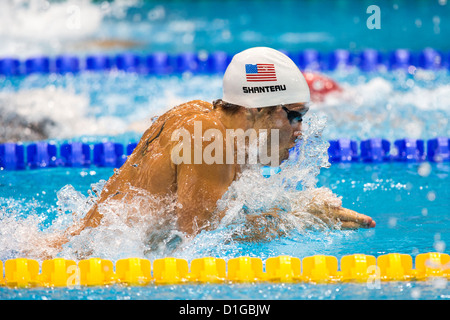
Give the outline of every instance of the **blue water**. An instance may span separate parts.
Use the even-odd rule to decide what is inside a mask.
[[[377,256],[382,254],[398,252],[413,255],[434,251],[449,252],[450,232],[449,201],[450,196],[449,179],[450,168],[448,164],[431,164],[429,175],[425,177],[419,174],[420,164],[392,163],[394,164],[336,164],[327,169],[322,169],[318,179],[318,187],[327,187],[343,198],[343,206],[372,217],[377,223],[376,229],[352,231],[307,232],[308,237],[297,235],[301,241],[294,238],[283,238],[270,243],[252,244],[239,244],[223,257],[229,258],[244,255],[249,255],[264,258],[284,254],[302,257],[319,253],[339,256],[360,252]],[[35,215],[40,218],[40,227],[45,230],[57,216],[57,192],[69,182],[78,191],[87,196],[92,184],[102,179],[107,180],[113,173],[112,168],[92,168],[86,169],[64,168],[1,172],[0,198],[4,216],[12,214],[19,218]],[[197,248],[195,254],[201,256],[208,254],[221,257],[223,248]],[[1,260],[12,257],[2,250]],[[183,256],[184,252],[178,252],[179,257],[194,258],[196,256]]]
[[[283,300],[330,300],[350,300],[354,299],[361,300],[370,299],[409,300],[415,299],[438,300],[448,300],[450,297],[448,289],[442,289],[443,283],[423,282],[395,282],[391,283],[382,283],[380,289],[368,289],[365,285],[355,284],[320,285],[308,284],[272,284],[268,283],[258,284],[204,285],[177,285],[138,287],[109,286],[105,287],[87,287],[67,289],[58,288],[52,289],[40,289],[36,288],[23,290],[0,288],[0,299],[28,300],[33,299],[42,300],[51,299],[64,300],[68,299],[79,300],[169,300],[180,299],[186,300],[215,299],[219,300],[232,299]]]
[[[332,50],[336,48],[359,49],[370,47],[387,50],[401,47],[416,50],[429,46],[443,50],[449,50],[450,46],[446,40],[450,35],[450,24],[448,20],[450,9],[445,1],[391,1],[387,0],[369,1],[297,1],[291,0],[273,1],[204,1],[194,2],[176,1],[170,2],[150,1],[145,3],[138,10],[134,9],[127,11],[127,16],[130,20],[139,19],[150,22],[138,28],[130,28],[132,38],[142,42],[144,49],[168,51],[197,51],[212,48],[227,51],[238,52],[250,46],[270,46],[289,50],[301,47],[311,47],[323,51]],[[378,5],[381,12],[381,30],[369,30],[365,24],[370,15],[365,12],[370,5]],[[166,35],[168,21],[172,28],[169,27],[170,37]],[[117,29],[113,27],[107,30],[113,34]]]
[[[445,1],[327,1],[242,1],[138,1],[132,6],[118,3],[84,3],[80,9],[92,12],[89,21],[84,21],[77,32],[66,31],[67,17],[51,8],[43,9],[0,4],[12,18],[24,15],[39,25],[45,23],[41,10],[47,10],[54,24],[63,26],[38,36],[25,23],[9,24],[5,18],[0,33],[0,56],[30,56],[40,54],[107,52],[129,50],[141,52],[164,51],[171,52],[224,50],[233,53],[251,46],[264,45],[295,51],[310,48],[326,51],[338,48],[357,50],[369,47],[386,50],[402,47],[417,50],[428,46],[441,50],[450,50],[450,5]],[[227,259],[245,255],[265,258],[285,254],[301,258],[316,254],[328,254],[338,257],[359,252],[376,256],[396,252],[412,255],[434,251],[450,253],[450,195],[449,164],[391,164],[372,164],[332,165],[330,169],[321,168],[316,185],[326,187],[342,198],[343,206],[373,217],[377,224],[376,229],[352,231],[327,230],[323,231],[304,230],[269,242],[257,243],[220,243],[221,235],[213,232],[200,234],[192,243],[173,255],[190,260],[206,254]],[[221,75],[196,76],[189,74],[160,77],[113,72],[72,75],[34,75],[24,78],[0,78],[0,107],[2,114],[17,113],[28,122],[51,120],[46,128],[50,140],[58,144],[77,139],[91,143],[105,139],[125,143],[138,140],[149,124],[149,119],[180,103],[193,99],[213,100],[221,97]],[[357,139],[381,137],[391,140],[407,137],[429,139],[438,136],[450,136],[450,77],[447,70],[431,71],[364,73],[358,70],[327,73],[344,87],[345,92],[336,99],[329,99],[311,106],[311,113],[329,118],[323,133],[324,140],[346,137]],[[382,283],[380,289],[371,289],[365,284],[314,285],[308,284],[202,285],[76,288],[18,290],[0,287],[0,299],[333,299],[450,299],[450,290],[446,281]],[[53,227],[60,216],[70,217],[70,212],[61,213],[57,197],[68,183],[86,198],[92,185],[113,175],[112,169],[92,167],[87,169],[62,168],[19,171],[0,171],[0,260],[18,257],[28,234],[39,234]],[[381,6],[381,30],[368,30],[366,8],[373,4]],[[113,248],[99,247],[96,253],[103,258],[114,260],[134,254],[130,251],[116,252]],[[116,40],[133,40],[135,44],[110,47],[97,41]],[[63,4],[62,12],[67,12],[70,4]]]
[[[433,1],[379,0],[356,1],[346,0],[314,0],[306,1],[284,0],[279,1],[269,0],[240,1],[236,0],[218,1],[156,1],[132,1],[130,5],[120,1],[87,3],[73,1],[60,9],[55,6],[49,8],[45,1],[34,1],[35,6],[6,4],[2,8],[4,13],[3,26],[4,32],[0,34],[5,40],[2,51],[6,54],[29,55],[35,53],[72,53],[76,52],[121,51],[124,46],[136,52],[160,51],[173,52],[223,50],[232,54],[252,46],[269,46],[280,49],[293,50],[312,48],[322,51],[330,51],[337,48],[357,50],[369,47],[384,50],[403,48],[418,50],[428,47],[449,51],[450,45],[447,40],[450,36],[450,9],[446,0]],[[370,5],[378,5],[381,13],[381,29],[369,30],[365,24],[370,15],[366,11]],[[134,42],[118,44],[95,44],[93,40],[112,40]],[[26,18],[30,23],[14,23]],[[73,5],[78,5],[78,11]]]

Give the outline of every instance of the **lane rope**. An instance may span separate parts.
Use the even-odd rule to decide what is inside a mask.
[[[77,142],[63,143],[59,145],[52,142],[41,141],[27,144],[19,143],[8,143],[0,144],[0,170],[18,170],[63,167],[88,167],[93,166],[119,168],[124,164],[127,158],[134,150],[137,145],[136,141],[125,145],[111,141],[92,144]],[[393,143],[385,139],[375,138],[359,141],[344,138],[329,141],[328,155],[330,163],[387,163],[391,162],[418,163],[425,161],[436,162],[450,162],[450,138],[444,137],[438,137],[430,140],[410,139],[410,138],[395,140]],[[298,145],[290,151],[295,160],[299,153]],[[267,167],[263,170],[274,169]]]
[[[83,57],[67,54],[62,54],[54,57],[48,56],[42,56],[30,57],[24,60],[13,57],[0,57],[0,75],[7,76],[27,76],[33,74],[43,74],[54,73],[58,74],[77,73],[86,71],[91,72],[102,72],[114,70],[144,74],[164,75],[188,72],[196,74],[209,74],[224,73],[234,54],[221,51],[213,52],[185,52],[177,54],[171,54],[164,52],[157,52],[145,54],[140,54],[133,52],[123,52],[115,55],[99,54],[91,54]],[[450,68],[450,53],[428,48],[418,51],[413,51],[401,48],[390,51],[382,51],[368,48],[361,51],[352,51],[340,49],[329,52],[322,52],[312,49],[295,52],[280,50],[289,56],[302,71],[331,71],[355,67],[365,72],[380,72],[392,70],[404,70],[412,75],[416,69],[438,70]]]

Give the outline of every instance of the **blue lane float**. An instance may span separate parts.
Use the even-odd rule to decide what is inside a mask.
[[[76,73],[80,71],[80,60],[78,57],[74,56],[70,56],[64,55],[65,56],[60,56],[56,58],[55,63],[55,67],[56,73],[64,74],[69,73]]]
[[[412,66],[416,64],[415,60],[415,56],[409,51],[404,49],[398,49],[390,53],[389,60],[389,68],[392,70],[399,69],[403,69],[407,70]]]
[[[386,67],[384,63],[384,57],[383,53],[373,49],[366,49],[361,52],[355,56],[353,64],[358,67],[365,72],[374,72],[379,71]]]
[[[146,57],[146,66],[148,73],[155,74],[168,74],[172,72],[173,70],[172,71],[171,59],[167,53],[161,52],[157,52]]]
[[[25,145],[13,143],[6,143],[4,144],[0,144],[0,168],[7,170],[21,170],[25,169],[24,146]]]
[[[361,141],[360,148],[361,152],[360,156],[363,162],[382,162],[391,160],[390,149],[390,142],[387,140],[379,138],[374,138],[370,139]]]
[[[419,54],[418,61],[418,67],[420,68],[432,70],[436,70],[442,68],[444,64],[444,57],[442,53],[436,50],[430,48],[426,48]],[[450,58],[450,53],[449,56]]]
[[[445,137],[437,137],[437,138],[429,140],[428,139],[427,146],[427,157],[429,161],[438,162],[446,161],[450,161],[450,149],[449,145],[450,143],[450,139]]]
[[[43,142],[35,142],[25,146],[21,143],[10,143],[0,144],[0,170],[20,170],[28,168],[33,169],[59,167],[90,167],[90,166],[119,168],[124,164],[128,156],[132,154],[138,142],[130,142],[125,145],[109,141],[91,144],[79,142],[64,143],[59,146],[53,143]],[[417,163],[425,161],[438,163],[450,161],[450,139],[446,137],[437,137],[427,141],[420,139],[407,138],[396,140],[392,143],[386,139],[374,138],[360,141],[344,138],[329,141],[328,155],[330,163],[379,163],[398,162]],[[298,148],[290,150],[295,162],[299,152]],[[273,169],[264,169],[263,174],[269,175],[273,173]]]
[[[302,51],[298,54],[298,58],[294,60],[298,66],[301,70],[315,71],[319,71],[324,69],[323,58],[322,53],[321,53],[316,50],[310,49]]]
[[[111,58],[105,55],[91,55],[86,58],[86,70],[95,71],[104,70],[108,70],[111,68],[112,64]]]
[[[176,57],[175,72],[179,73],[186,72],[191,72],[193,73],[198,71],[199,61],[197,54],[192,52],[188,52],[180,54]]]
[[[358,146],[356,141],[348,139],[342,138],[343,139],[333,140],[329,141],[330,145],[328,150],[329,158],[330,163],[343,162],[355,162],[359,160],[358,153]]]
[[[128,143],[126,151],[127,152],[127,156],[132,154],[137,145],[137,143],[135,142],[131,142],[129,143]]]
[[[352,57],[351,53],[347,50],[336,50],[328,54],[328,58],[327,62],[328,70],[334,70],[339,69],[348,68],[352,66]]]
[[[13,58],[2,58],[4,59],[0,59],[0,74],[7,76],[16,76],[21,74],[21,61],[17,59]]]
[[[397,140],[394,143],[396,149],[396,153],[393,157],[395,161],[407,162],[424,161],[426,157],[425,153],[424,142],[423,140],[420,140],[408,138],[407,139]]]
[[[232,55],[225,52],[185,52],[177,54],[169,54],[165,52],[157,52],[145,54],[139,54],[131,52],[125,52],[109,56],[104,54],[90,55],[83,57],[79,57],[71,55],[62,55],[55,57],[31,57],[23,61],[13,57],[6,57],[0,58],[0,75],[7,76],[15,76],[28,75],[34,73],[56,73],[60,74],[75,73],[82,71],[98,71],[121,70],[128,72],[134,72],[160,75],[189,72],[199,74],[210,73],[208,74],[223,73],[231,60]],[[313,49],[309,49],[298,52],[283,51],[298,65],[301,70],[318,71],[331,71],[344,67],[356,67],[365,72],[374,72],[386,70],[397,70],[402,69],[409,72],[411,67],[433,70],[450,68],[450,52],[441,52],[431,48],[426,48],[420,51],[413,51],[405,49],[398,49],[387,52],[368,48],[360,51],[352,51],[340,49],[329,52],[321,52]]]
[[[66,143],[61,145],[60,150],[61,161],[61,165],[69,167],[89,167],[91,163],[91,150],[90,145],[79,142],[75,142],[71,143]]]
[[[57,147],[56,145],[44,142],[33,143],[28,145],[26,149],[27,151],[27,164],[30,169],[44,168],[49,167],[57,167]]]
[[[203,54],[199,55],[199,71],[205,73],[224,73],[230,62],[233,57],[225,52],[219,51],[218,52],[208,53]]]
[[[25,63],[25,73],[28,75],[34,73],[40,73],[44,74],[46,73],[50,73],[50,59],[47,57],[34,57],[36,58],[31,58],[26,60]]]
[[[114,63],[118,70],[121,70],[127,72],[138,72],[142,67],[142,57],[136,54],[132,53],[121,53],[115,57]]]

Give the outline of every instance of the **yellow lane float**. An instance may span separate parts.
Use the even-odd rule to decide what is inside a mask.
[[[76,262],[72,260],[59,258],[43,261],[41,266],[37,260],[22,258],[11,259],[4,262],[0,261],[0,285],[16,288],[47,287],[98,286],[117,284],[134,286],[139,285],[161,285],[191,283],[232,283],[283,282],[330,283],[353,282],[369,282],[377,279],[381,281],[413,281],[439,277],[450,279],[450,256],[443,253],[432,252],[416,255],[413,269],[413,258],[406,254],[392,253],[375,257],[370,255],[358,254],[343,256],[339,261],[335,256],[315,255],[301,259],[285,255],[267,258],[264,262],[260,258],[244,256],[225,260],[220,258],[206,257],[194,259],[189,263],[184,259],[170,257],[154,260],[151,264],[150,260],[139,258],[131,258],[121,259],[115,262],[99,258],[92,258]]]

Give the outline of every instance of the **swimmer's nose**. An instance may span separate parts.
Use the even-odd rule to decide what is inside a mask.
[[[294,131],[294,137],[298,137],[302,135],[301,131]]]

